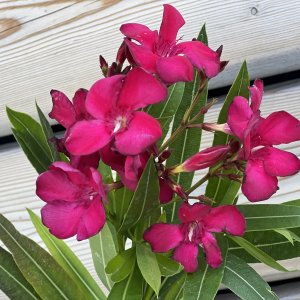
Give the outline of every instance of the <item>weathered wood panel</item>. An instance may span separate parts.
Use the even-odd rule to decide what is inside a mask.
[[[122,40],[122,34],[118,31],[120,24],[127,22],[141,22],[154,29],[159,27],[163,3],[173,4],[180,10],[187,22],[180,33],[186,41],[197,35],[201,25],[206,22],[211,47],[215,49],[220,45],[224,44],[224,59],[229,59],[231,62],[227,70],[217,79],[212,81],[211,87],[224,86],[231,82],[242,60],[246,58],[249,62],[249,66],[251,78],[268,76],[298,69],[300,65],[299,55],[300,35],[300,2],[296,0],[285,1],[273,0],[228,0],[221,3],[219,0],[187,1],[175,0],[170,1],[140,0],[82,0],[78,1],[72,0],[20,0],[18,1],[0,1],[0,8],[0,116],[0,137],[10,133],[10,127],[4,112],[4,105],[8,105],[15,109],[35,113],[34,100],[36,99],[44,111],[49,111],[51,104],[49,92],[52,88],[63,90],[71,97],[76,89],[80,87],[88,88],[101,75],[98,66],[98,54],[103,54],[109,61],[113,60],[117,48]]]
[[[20,231],[40,243],[41,241],[34,229],[30,221],[25,208],[29,208],[38,213],[43,204],[35,194],[35,182],[37,175],[17,145],[13,145],[1,146],[0,151],[0,212],[10,219]],[[290,82],[270,87],[266,89],[262,106],[262,114],[266,116],[272,111],[285,109],[298,118],[300,118],[299,96],[300,92],[300,80],[295,80]],[[279,203],[290,200],[300,198],[300,188],[299,184],[300,174],[296,176],[279,180],[281,189],[268,203]],[[66,241],[82,260],[92,274],[96,277],[87,240],[79,242],[72,238]],[[279,273],[269,268],[257,264],[256,267],[268,280],[300,276],[300,272],[292,273]],[[220,108],[220,104],[218,104],[210,110],[206,117],[206,121],[215,121]],[[293,152],[299,156],[300,154],[300,141],[283,147],[282,148]],[[208,133],[204,133],[201,149],[210,146],[212,139],[212,134]],[[300,258],[293,260],[289,260],[284,263],[286,267],[293,269],[300,264]],[[204,175],[205,171],[198,173],[197,178]],[[240,202],[246,202],[245,198],[241,197]],[[199,189],[196,193],[200,193],[204,189]],[[220,100],[225,97],[220,97]]]

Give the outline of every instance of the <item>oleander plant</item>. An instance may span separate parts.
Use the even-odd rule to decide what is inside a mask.
[[[300,253],[300,199],[278,204],[268,204],[268,200],[278,191],[278,177],[295,176],[300,170],[300,160],[295,154],[279,149],[278,145],[300,141],[300,121],[284,110],[262,115],[260,109],[264,91],[263,81],[258,79],[251,86],[245,61],[222,104],[217,123],[204,122],[207,113],[217,100],[208,100],[208,85],[210,80],[224,70],[228,62],[221,59],[222,45],[215,51],[209,48],[204,25],[197,38],[186,42],[176,35],[185,22],[174,6],[165,4],[160,30],[153,30],[142,24],[128,22],[120,27],[123,39],[114,62],[110,64],[100,55],[100,68],[104,78],[93,83],[89,90],[79,88],[71,100],[62,91],[54,90],[50,91],[53,106],[49,116],[66,129],[61,135],[56,136],[43,113],[37,105],[39,123],[28,115],[6,108],[14,136],[38,174],[36,182],[36,196],[45,203],[41,210],[41,218],[32,211],[28,210],[31,220],[48,251],[20,233],[2,214],[0,220],[1,253],[0,288],[12,299],[106,299],[113,300],[198,299],[213,300],[222,284],[243,300],[278,299],[269,286],[250,265],[257,261],[283,272],[288,271],[277,261],[298,257]],[[63,240],[75,236],[79,242],[88,238],[96,272],[102,284],[94,278]],[[200,144],[203,129],[214,138],[212,145],[206,149]],[[237,204],[240,189],[250,203]],[[206,169],[206,176],[194,178],[195,171]]]

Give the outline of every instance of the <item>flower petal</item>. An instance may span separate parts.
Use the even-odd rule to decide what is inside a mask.
[[[100,155],[102,160],[105,164],[109,166],[114,170],[119,172],[121,170],[125,171],[124,170],[126,156],[121,154],[113,148],[113,144],[112,142],[100,149]]]
[[[159,57],[157,61],[157,71],[160,77],[164,82],[168,84],[172,84],[178,82],[185,82],[192,81],[194,76],[194,72],[193,67],[189,60],[186,57],[182,56],[171,56],[169,57]]]
[[[170,202],[172,200],[173,196],[174,193],[172,189],[169,185],[166,179],[159,178],[160,193],[159,200],[160,198],[160,203],[162,203],[162,204]]]
[[[222,205],[211,209],[210,213],[204,218],[203,222],[207,231],[214,232],[226,232],[233,235],[240,235],[240,236],[244,234],[246,225],[244,217],[235,206],[231,205]]]
[[[164,9],[162,21],[159,32],[159,35],[160,43],[167,43],[170,45],[174,44],[176,41],[176,37],[179,30],[185,23],[185,22],[182,16],[176,8],[168,4],[164,4]]]
[[[75,235],[77,231],[81,216],[84,212],[84,207],[76,203],[72,203],[62,202],[57,201],[52,204],[47,204],[43,207],[41,211],[42,219],[43,224],[46,226],[53,235],[60,239],[63,239],[71,237]]]
[[[151,116],[146,113],[142,112],[134,112],[133,117],[127,127],[124,131],[116,134],[115,139],[115,143],[116,147],[121,154],[128,155],[135,155],[139,154],[143,152],[150,146],[156,142],[161,136],[162,132],[159,122]]]
[[[260,136],[264,145],[277,145],[282,144],[289,143],[300,140],[300,121],[288,113],[284,111],[279,111],[273,113],[261,122],[257,132]]]
[[[105,120],[108,114],[115,109],[117,100],[123,83],[124,75],[117,75],[102,79],[101,79],[94,83],[90,89],[87,96],[86,101],[86,108],[88,113],[94,117],[98,119]]]
[[[183,202],[183,203],[179,209],[178,213],[180,221],[183,223],[188,223],[196,221],[202,221],[205,216],[210,213],[211,207],[212,206],[202,204],[200,203],[196,203],[192,205],[188,204],[187,202]]]
[[[86,110],[85,103],[88,91],[85,89],[82,88],[77,90],[72,100],[74,107],[74,108],[76,112],[76,116],[77,120],[79,120],[86,119],[88,116],[88,114]]]
[[[80,241],[88,238],[98,233],[103,227],[105,223],[106,219],[104,207],[101,201],[100,197],[95,197],[95,198],[84,212],[78,225],[77,238],[78,241]]]
[[[157,103],[165,99],[167,94],[167,90],[165,86],[153,76],[142,69],[137,67],[135,68],[127,74],[119,99],[118,106],[122,111],[131,110],[136,110],[148,106],[148,105]]]
[[[221,265],[222,261],[221,251],[214,236],[211,233],[207,232],[206,231],[202,238],[202,245],[206,256],[206,260],[208,264],[209,265],[213,268],[217,268]]]
[[[151,30],[146,26],[141,24],[135,23],[126,23],[128,24],[124,24],[120,27],[120,31],[127,37],[133,39],[137,41],[144,46],[145,46],[152,50],[156,41],[157,41],[158,35],[157,31],[153,31]]]
[[[261,103],[264,90],[264,85],[262,80],[255,80],[253,86],[249,87],[249,88],[251,95],[251,108],[253,112],[259,111]]]
[[[264,168],[263,161],[259,160],[252,160],[252,159],[248,161],[245,172],[244,179],[242,185],[242,192],[251,202],[255,202],[265,200],[270,198],[277,191],[278,187],[278,181],[276,177],[271,175],[267,174]]]
[[[271,147],[265,147],[257,151],[262,151],[266,152],[266,154],[263,161],[265,172],[272,176],[290,176],[295,174],[299,172],[300,170],[300,161],[297,156],[292,153],[282,150]]]
[[[128,47],[131,55],[137,65],[140,66],[146,70],[151,73],[156,73],[156,67],[157,55],[153,53],[153,51],[141,45],[138,45],[132,42],[127,39],[125,39],[126,44]]]
[[[72,201],[77,201],[80,195],[81,191],[79,187],[72,183],[68,177],[65,172],[58,170],[51,170],[43,173],[37,178],[36,187],[36,195],[46,202],[52,202],[57,200]]]
[[[82,170],[88,167],[98,168],[100,157],[99,151],[93,153],[92,154],[80,156],[71,155],[70,158],[70,162],[72,166],[80,170]]]
[[[185,273],[186,272],[191,273],[196,271],[198,266],[198,259],[197,261],[198,253],[198,245],[191,243],[187,242],[189,243],[181,243],[175,250],[173,255],[173,259],[183,265]]]
[[[153,251],[156,252],[166,252],[178,246],[179,244],[183,239],[183,235],[180,229],[180,225],[168,224],[158,223],[153,225],[145,231],[143,238],[146,241],[150,244]]]
[[[242,141],[244,140],[244,135],[247,128],[248,124],[252,117],[253,113],[250,107],[246,98],[239,96],[238,96],[234,98],[234,99],[228,110],[228,120],[227,122],[232,132]]]
[[[71,154],[76,155],[86,155],[91,154],[102,148],[104,146],[110,141],[111,137],[111,133],[107,127],[99,120],[93,120],[89,121],[81,121],[74,124],[69,130],[66,139],[65,144],[67,149]]]
[[[49,112],[49,117],[56,120],[59,123],[66,128],[68,128],[75,123],[76,119],[76,114],[73,105],[66,95],[63,93],[59,91],[55,90],[51,90],[50,94],[51,94],[53,105],[53,107],[50,113]]]
[[[185,54],[192,64],[198,69],[204,71],[207,77],[211,78],[217,75],[220,71],[220,59],[218,54],[207,46],[201,42],[197,41],[191,41],[189,42],[182,42],[177,45],[177,53]]]

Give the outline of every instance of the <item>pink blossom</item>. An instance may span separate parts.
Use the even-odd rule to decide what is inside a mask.
[[[226,232],[233,235],[243,235],[245,230],[245,219],[235,206],[230,205],[226,205],[213,208],[211,206],[198,203],[190,205],[185,201],[179,209],[179,218],[182,224],[168,224],[160,223],[152,225],[144,234],[144,240],[150,244],[154,252],[167,252],[174,248],[173,258],[184,266],[185,272],[192,272],[196,271],[198,264],[197,258],[198,254],[198,246],[202,247],[206,256],[207,263],[213,268],[218,268],[222,262],[221,252],[216,239],[212,233],[215,232]]]
[[[229,145],[220,145],[216,146],[210,147],[201,151],[190,157],[180,165],[171,170],[171,173],[190,172],[195,172],[193,171],[204,169],[213,165],[225,158],[228,153],[230,152],[231,148]]]
[[[49,167],[49,171],[44,172],[38,177],[37,182],[36,194],[47,203],[41,210],[43,224],[48,228],[52,234],[61,239],[69,238],[77,234],[77,240],[81,240],[86,239],[98,233],[104,225],[106,220],[103,202],[107,202],[101,176],[97,170],[93,168],[85,168],[83,172],[75,168],[64,162],[55,162]]]
[[[68,151],[75,155],[86,155],[94,152],[102,148],[113,140],[115,148],[123,155],[136,155],[141,153],[160,138],[162,133],[159,122],[151,116],[144,112],[136,110],[164,100],[167,92],[165,86],[152,76],[144,71],[140,68],[135,68],[126,75],[117,75],[99,80],[91,88],[88,94],[86,102],[86,106],[88,113],[95,119],[79,121],[68,130],[68,135],[66,139],[66,146]]]
[[[69,128],[77,122],[83,120],[89,120],[93,117],[86,111],[85,104],[86,98],[88,91],[82,88],[77,90],[71,102],[64,93],[56,90],[51,90],[50,94],[51,94],[53,105],[52,111],[48,114],[50,118],[54,119],[68,130]],[[67,150],[65,146],[65,137],[67,136],[67,132],[64,137],[60,139],[54,138],[52,140],[55,144],[57,151],[64,153],[66,156],[70,158],[70,162],[73,167],[81,170],[86,167],[92,167],[97,168],[99,163],[100,157],[98,152],[95,152],[88,155],[79,156],[70,154]]]
[[[221,71],[220,52],[215,52],[201,42],[197,41],[193,41],[177,43],[176,37],[179,30],[185,23],[181,14],[171,5],[165,3],[163,17],[159,32],[150,30],[147,26],[141,24],[133,23],[123,24],[120,29],[122,33],[126,36],[125,41],[130,51],[132,58],[136,64],[151,73],[158,74],[161,79],[166,83],[171,84],[180,81],[192,81],[194,75],[193,70],[193,66],[196,68],[205,72],[206,76],[210,78],[215,76]]]
[[[285,111],[274,112],[266,118],[261,117],[259,109],[262,100],[263,90],[263,82],[260,80],[256,80],[253,86],[249,88],[251,93],[251,104],[249,105],[247,99],[240,96],[235,97],[229,108],[228,115],[228,124],[233,134],[238,137],[243,144],[243,148],[239,151],[239,159],[247,161],[246,169],[242,187],[242,191],[249,200],[254,202],[268,199],[278,190],[278,183],[277,176],[288,176],[296,174],[300,169],[300,161],[297,156],[289,152],[273,148],[273,145],[284,144],[300,140],[300,121]]]

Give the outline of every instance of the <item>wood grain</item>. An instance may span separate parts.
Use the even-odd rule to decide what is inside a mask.
[[[5,214],[21,232],[41,244],[41,240],[35,231],[30,221],[25,208],[33,209],[38,215],[40,209],[44,204],[35,194],[35,182],[37,174],[31,166],[20,149],[15,144],[0,147],[0,212]],[[300,118],[299,94],[300,94],[300,79],[288,82],[266,88],[262,106],[262,115],[266,116],[275,110],[286,110],[294,115],[295,117]],[[286,201],[300,198],[300,188],[299,184],[300,174],[292,177],[281,179],[279,184],[280,190],[266,203],[280,203]],[[78,242],[73,238],[67,240],[67,242],[83,262],[91,273],[96,277],[87,241]],[[255,266],[268,280],[277,280],[281,278],[296,277],[300,275],[300,272],[292,273],[280,273],[260,265]],[[215,121],[218,114],[221,104],[217,104],[210,110],[206,116],[206,121]],[[300,156],[300,142],[282,146],[281,148],[292,152]],[[212,141],[212,133],[204,133],[201,145],[201,149],[210,146]],[[288,268],[293,269],[300,264],[300,258],[285,261],[284,265]],[[205,174],[205,170],[197,174],[195,181]],[[204,192],[204,187],[202,187],[195,193],[199,194]],[[247,201],[242,195],[239,200],[242,203]],[[0,295],[0,299],[6,299],[5,296]],[[219,97],[221,101],[225,97]]]
[[[185,0],[160,1],[148,0],[110,0],[105,1],[83,0],[79,1],[65,0],[21,0],[17,1],[1,1],[0,7],[0,33],[2,37],[0,44],[0,137],[11,132],[4,110],[4,105],[36,115],[33,100],[37,100],[44,111],[49,111],[51,104],[49,92],[52,88],[62,90],[71,97],[77,88],[83,87],[89,88],[93,82],[101,76],[98,66],[98,56],[102,53],[110,62],[114,59],[117,48],[123,39],[118,29],[123,22],[138,22],[146,24],[153,29],[159,29],[163,3],[170,3],[177,7],[186,19],[186,24],[179,33],[186,41],[196,36],[202,24],[206,22],[211,47],[215,49],[220,45],[224,45],[224,59],[230,59],[230,64],[225,72],[211,82],[211,88],[227,85],[232,81],[243,59],[248,59],[251,78],[273,75],[299,69],[300,65],[300,32],[300,2],[296,0],[285,1],[273,0],[228,0],[221,3],[219,0],[205,0],[201,1]]]

